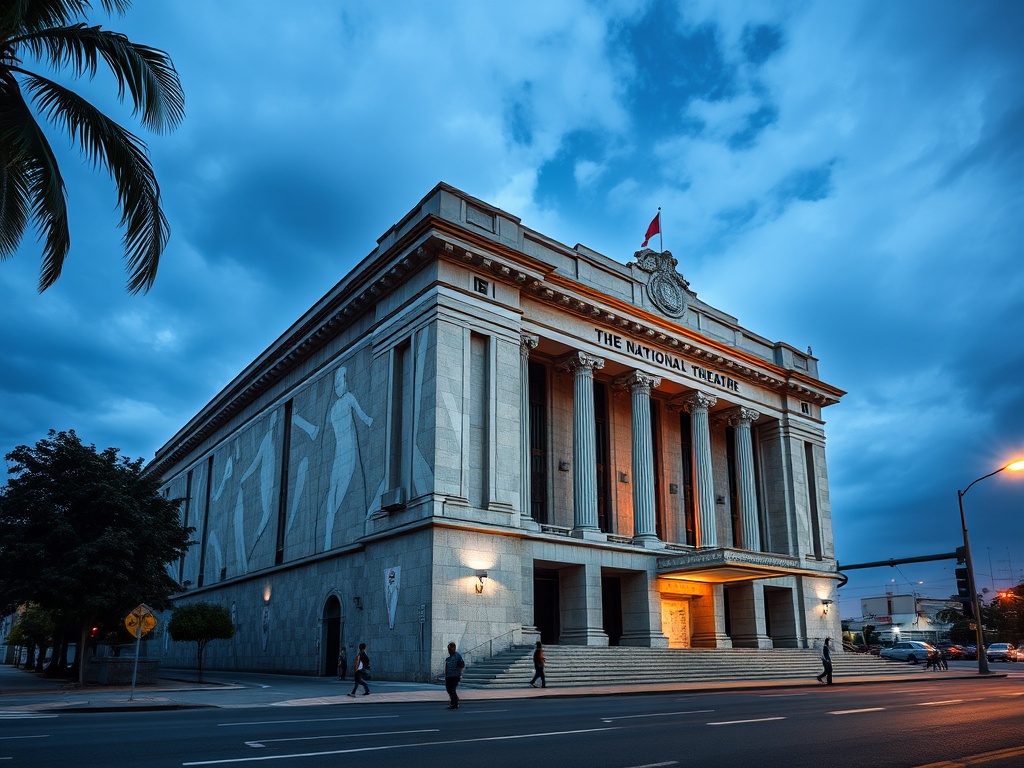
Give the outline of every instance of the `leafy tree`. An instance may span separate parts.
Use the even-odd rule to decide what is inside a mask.
[[[78,628],[79,649],[86,649],[90,628],[113,612],[123,616],[142,601],[156,608],[170,608],[170,595],[181,590],[166,569],[186,552],[191,531],[179,521],[178,502],[159,494],[157,480],[142,473],[142,460],[119,457],[116,447],[98,452],[94,445],[85,446],[74,432],[51,432],[33,447],[19,446],[7,455],[10,478],[0,492],[0,614],[31,600],[55,615],[60,625]],[[84,680],[84,657],[79,669],[79,680]]]
[[[942,623],[951,625],[949,631],[950,641],[957,644],[966,645],[974,645],[976,641],[976,631],[970,628],[971,621],[960,608],[947,607],[936,612],[935,616],[936,620]]]
[[[41,666],[45,652],[54,632],[54,622],[51,614],[35,604],[29,604],[20,613],[7,638],[7,643],[27,647],[26,668],[36,668],[36,649],[39,648],[39,662]]]
[[[203,654],[209,642],[216,639],[229,639],[234,636],[235,630],[229,610],[222,606],[204,602],[198,602],[175,608],[167,629],[174,641],[193,641],[197,643],[198,680],[202,682],[202,662]]]
[[[119,101],[130,94],[135,114],[146,128],[160,133],[174,128],[184,117],[184,94],[172,62],[165,52],[132,42],[124,35],[83,23],[88,13],[93,10],[93,0],[5,0],[0,11],[0,151],[3,161],[0,173],[0,261],[14,255],[30,222],[44,240],[39,290],[44,291],[58,279],[70,247],[65,186],[57,161],[36,116],[64,131],[94,168],[104,167],[116,184],[130,294],[151,289],[169,234],[168,222],[161,208],[159,187],[144,143],[70,89],[27,67],[37,63],[54,70],[92,79],[101,59],[117,81]],[[131,0],[99,0],[106,12],[123,14],[131,7]]]

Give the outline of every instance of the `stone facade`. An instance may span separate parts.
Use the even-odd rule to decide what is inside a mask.
[[[376,248],[162,448],[150,465],[196,531],[188,555],[170,569],[183,588],[178,601],[206,600],[231,607],[237,637],[210,644],[203,663],[210,668],[333,674],[339,646],[367,643],[378,678],[427,679],[438,672],[449,640],[477,656],[496,642],[692,647],[808,647],[840,634],[838,616],[827,611],[836,577],[821,411],[845,394],[818,379],[816,358],[744,330],[736,319],[699,301],[668,252],[640,251],[625,265],[581,246],[569,248],[521,225],[517,218],[441,183],[380,240]],[[192,648],[171,642],[159,628],[148,650],[169,665],[190,663]]]

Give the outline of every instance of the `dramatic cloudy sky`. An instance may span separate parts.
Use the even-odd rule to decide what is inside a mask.
[[[87,441],[146,458],[374,246],[377,238],[441,180],[518,215],[529,226],[571,246],[579,242],[622,262],[629,261],[658,205],[663,208],[665,240],[697,294],[764,336],[814,350],[824,379],[850,393],[826,412],[831,493],[838,558],[848,563],[951,551],[960,539],[956,491],[1024,451],[1024,250],[1024,5],[1014,0],[982,2],[584,2],[373,2],[234,0],[145,0],[122,19],[93,19],[171,53],[187,91],[187,121],[171,136],[147,136],[173,231],[155,288],[148,295],[127,296],[111,183],[65,154],[74,249],[57,286],[37,296],[38,246],[30,240],[15,258],[0,265],[0,449],[37,441],[50,429],[75,429]],[[1024,572],[1024,478],[1006,472],[975,486],[965,498],[981,586],[1004,586]],[[892,587],[946,597],[954,590],[951,563],[854,572],[843,594],[843,616],[859,615],[858,598]],[[83,92],[124,120],[109,79],[99,78]]]

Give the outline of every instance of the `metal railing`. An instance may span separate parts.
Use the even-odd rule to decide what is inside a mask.
[[[486,641],[471,649],[462,653],[463,658],[468,664],[473,657],[482,649],[487,648],[486,653],[479,653],[481,658],[487,658],[494,655],[496,646],[498,651],[509,649],[515,646],[515,641],[514,633],[521,632],[521,628],[515,628]]]

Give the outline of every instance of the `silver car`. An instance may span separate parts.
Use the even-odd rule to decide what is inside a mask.
[[[896,643],[891,647],[882,649],[880,653],[881,657],[895,660],[906,661],[912,664],[927,661],[930,653],[937,653],[936,649],[928,643],[921,641],[901,641]]]

